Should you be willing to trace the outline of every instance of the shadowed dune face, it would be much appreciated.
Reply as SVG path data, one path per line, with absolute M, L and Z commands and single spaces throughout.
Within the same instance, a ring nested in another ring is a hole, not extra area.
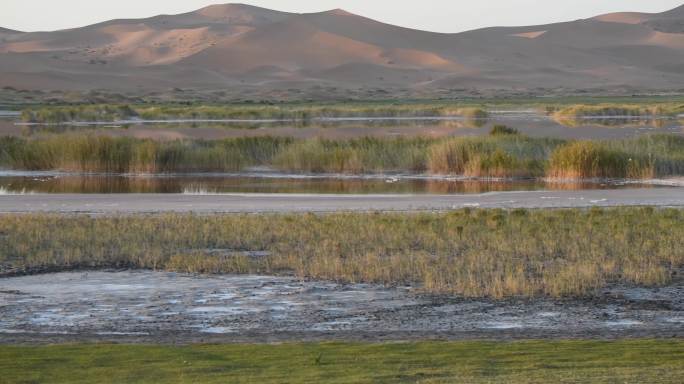
M 591 19 L 532 27 L 490 28 L 456 34 L 444 34 L 413 30 L 379 22 L 340 10 L 309 14 L 286 13 L 240 4 L 214 5 L 184 14 L 155 16 L 150 18 L 114 20 L 81 28 L 51 32 L 21 33 L 0 28 L 0 86 L 49 89 L 85 89 L 108 88 L 117 90 L 162 89 L 177 87 L 213 89 L 244 86 L 303 87 L 322 82 L 339 88 L 391 86 L 411 89 L 434 88 L 523 89 L 548 88 L 644 87 L 650 89 L 673 89 L 684 85 L 684 6 L 660 14 L 630 13 L 607 14 Z
M 22 32 L 12 30 L 10 29 L 0 27 L 0 35 L 8 35 L 21 33 Z

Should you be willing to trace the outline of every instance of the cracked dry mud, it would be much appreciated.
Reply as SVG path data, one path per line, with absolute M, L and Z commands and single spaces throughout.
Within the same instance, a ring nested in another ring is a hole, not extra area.
M 73 341 L 170 342 L 240 342 L 326 340 L 360 340 L 461 339 L 484 338 L 492 339 L 597 337 L 602 338 L 631 337 L 684 337 L 684 286 L 680 284 L 662 288 L 611 287 L 588 299 L 512 299 L 501 301 L 422 295 L 408 287 L 385 288 L 377 285 L 303 281 L 288 277 L 246 276 L 197 276 L 147 271 L 71 272 L 0 279 L 0 343 Z

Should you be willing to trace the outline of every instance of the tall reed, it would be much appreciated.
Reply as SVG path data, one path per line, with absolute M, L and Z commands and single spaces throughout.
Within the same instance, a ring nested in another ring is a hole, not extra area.
M 552 139 L 535 139 L 520 135 L 494 135 L 489 137 L 468 137 L 447 139 L 431 146 L 428 159 L 428 168 L 431 173 L 440 174 L 460 174 L 475 177 L 511 177 L 518 176 L 529 177 L 540 176 L 544 174 L 545 163 L 551 152 L 563 141 Z
M 664 176 L 680 175 L 684 174 L 684 138 L 672 135 L 652 135 L 633 139 L 594 142 L 590 141 L 575 141 L 558 148 L 551 156 L 549 164 L 548 176 L 554 178 L 568 179 L 619 178 L 645 179 Z
M 261 137 L 228 139 L 214 141 L 196 140 L 156 141 L 149 139 L 121 138 L 67 133 L 29 139 L 8 137 L 0 138 L 0 166 L 13 169 L 127 173 L 216 172 L 238 171 L 249 167 L 262 166 L 290 172 L 331 173 L 346 173 L 350 174 L 395 172 L 461 175 L 476 177 L 546 177 L 572 179 L 599 178 L 649 178 L 684 174 L 684 138 L 676 135 L 652 135 L 631 139 L 604 141 L 571 141 L 549 138 L 533 138 L 518 134 L 499 134 L 482 137 L 432 138 L 366 138 L 338 140 Z
M 406 139 L 402 138 L 392 139 L 363 138 L 348 140 L 333 140 L 317 139 L 301 141 L 287 147 L 274 158 L 273 166 L 279 169 L 296 172 L 308 172 L 319 173 L 324 172 L 347 173 L 364 173 L 397 171 L 410 172 L 421 172 L 425 170 L 427 148 L 434 141 L 429 139 Z
M 243 138 L 214 141 L 177 141 L 163 142 L 146 139 L 118 138 L 91 135 L 83 136 L 71 135 L 57 135 L 46 138 L 28 141 L 24 139 L 10 138 L 0 138 L 0 164 L 18 169 L 37 170 L 57 170 L 87 172 L 142 173 L 237 171 L 245 167 L 269 163 L 280 148 L 291 143 L 292 139 L 268 138 Z

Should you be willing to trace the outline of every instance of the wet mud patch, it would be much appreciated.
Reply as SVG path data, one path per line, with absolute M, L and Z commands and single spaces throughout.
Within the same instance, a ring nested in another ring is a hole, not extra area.
M 0 279 L 0 342 L 85 341 L 160 342 L 246 342 L 310 340 L 356 340 L 562 338 L 583 337 L 684 337 L 684 285 L 661 288 L 610 287 L 595 298 L 586 300 L 516 299 L 496 301 L 421 295 L 408 287 L 390 288 L 365 284 L 346 285 L 329 282 L 303 281 L 286 277 L 250 276 L 196 276 L 152 271 L 125 271 L 121 272 L 71 272 Z

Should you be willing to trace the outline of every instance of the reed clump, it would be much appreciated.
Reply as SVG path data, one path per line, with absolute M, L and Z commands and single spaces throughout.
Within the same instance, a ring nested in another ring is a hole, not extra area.
M 517 135 L 521 133 L 517 130 L 517 129 L 503 125 L 494 125 L 490 131 L 489 133 L 491 136 L 506 135 Z
M 394 139 L 363 138 L 348 140 L 334 140 L 316 139 L 297 142 L 286 148 L 273 159 L 273 166 L 279 169 L 292 172 L 329 173 L 358 173 L 407 172 L 423 172 L 425 168 L 428 147 L 434 140 L 421 138 L 411 139 L 400 138 Z
M 601 126 L 626 125 L 650 125 L 658 127 L 664 126 L 669 119 L 674 118 L 679 114 L 684 113 L 684 105 L 680 103 L 664 102 L 666 103 L 624 104 L 609 103 L 593 104 L 581 104 L 565 106 L 547 106 L 545 112 L 560 124 L 570 127 L 575 127 L 588 124 Z
M 239 273 L 294 274 L 299 277 L 351 282 L 366 282 L 388 284 L 411 284 L 427 292 L 459 295 L 471 297 L 548 296 L 558 297 L 590 295 L 612 283 L 657 286 L 668 284 L 684 265 L 684 211 L 675 209 L 617 208 L 584 210 L 463 210 L 446 213 L 363 213 L 251 215 L 206 215 L 172 214 L 100 217 L 41 214 L 0 216 L 0 267 L 7 271 L 53 271 L 78 268 L 139 268 L 199 273 Z
M 213 172 L 238 171 L 245 167 L 268 163 L 281 147 L 289 144 L 292 139 L 268 138 L 243 138 L 214 141 L 157 141 L 146 139 L 120 138 L 92 135 L 71 135 L 57 135 L 35 140 L 29 140 L 8 137 L 0 139 L 0 164 L 16 169 L 35 170 L 56 170 L 86 172 L 129 173 Z
M 632 139 L 609 141 L 576 141 L 568 143 L 560 147 L 552 153 L 549 163 L 547 176 L 551 178 L 570 179 L 615 178 L 646 179 L 658 177 L 684 174 L 684 138 L 672 135 L 653 135 Z
M 594 142 L 586 141 L 577 141 L 560 148 L 553 153 L 550 162 L 549 176 L 553 178 L 566 179 L 580 179 L 603 178 L 625 178 L 631 173 L 638 170 L 630 165 L 630 159 L 628 154 L 620 150 L 610 149 L 605 146 Z M 638 171 L 646 171 L 641 163 Z
M 669 103 L 663 103 L 661 104 L 646 105 L 636 104 L 606 104 L 586 105 L 584 104 L 547 108 L 546 112 L 559 119 L 590 117 L 645 117 L 668 116 L 675 116 L 679 113 L 684 112 L 684 108 L 681 104 Z
M 467 137 L 447 139 L 434 144 L 429 149 L 428 164 L 427 168 L 433 174 L 459 174 L 472 177 L 534 177 L 543 175 L 546 161 L 551 153 L 563 141 L 551 139 L 536 139 L 518 135 L 495 135 L 487 137 Z

